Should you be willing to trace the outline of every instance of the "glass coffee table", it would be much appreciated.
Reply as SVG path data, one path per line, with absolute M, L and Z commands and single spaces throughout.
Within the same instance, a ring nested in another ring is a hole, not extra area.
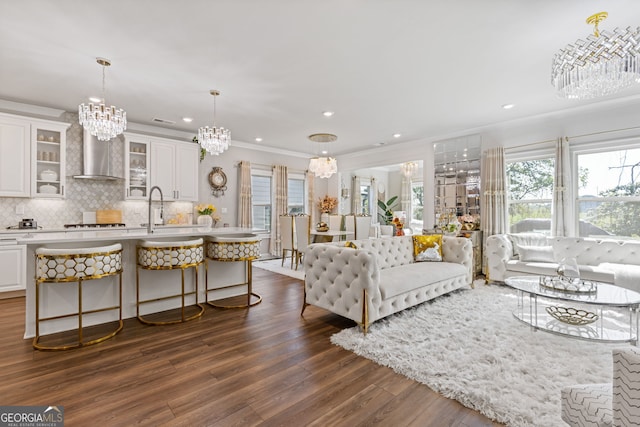
M 516 276 L 505 279 L 505 285 L 518 290 L 517 307 L 512 316 L 535 329 L 579 339 L 612 343 L 627 342 L 638 346 L 640 293 L 611 284 L 599 282 L 591 282 L 596 288 L 589 292 L 565 291 L 542 285 L 540 276 Z

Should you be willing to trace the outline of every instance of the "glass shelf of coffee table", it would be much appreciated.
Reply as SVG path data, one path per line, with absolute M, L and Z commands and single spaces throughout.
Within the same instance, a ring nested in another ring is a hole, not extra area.
M 505 279 L 505 285 L 518 290 L 517 307 L 512 313 L 515 318 L 537 330 L 579 339 L 613 343 L 627 342 L 637 346 L 639 325 L 640 293 L 608 283 L 596 282 L 596 290 L 592 292 L 567 292 L 540 285 L 540 276 L 515 276 Z M 575 324 L 581 321 L 580 316 L 570 316 L 579 310 L 585 324 Z M 569 313 L 568 319 L 557 315 L 560 311 L 563 315 Z

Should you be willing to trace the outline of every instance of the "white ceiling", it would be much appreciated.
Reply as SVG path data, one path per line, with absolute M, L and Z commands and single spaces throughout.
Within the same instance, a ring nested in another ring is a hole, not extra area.
M 5 1 L 0 2 L 0 97 L 4 99 L 75 111 L 78 104 L 101 92 L 101 69 L 94 58 L 107 57 L 114 64 L 107 69 L 107 102 L 125 109 L 130 122 L 151 124 L 154 117 L 176 122 L 170 128 L 196 133 L 199 126 L 213 124 L 213 99 L 208 90 L 217 88 L 222 94 L 217 100 L 217 124 L 231 129 L 233 140 L 251 142 L 261 136 L 261 145 L 311 153 L 318 150 L 306 137 L 315 132 L 337 133 L 338 141 L 330 145 L 332 155 L 358 151 L 380 144 L 449 136 L 496 123 L 551 112 L 565 111 L 597 101 L 571 101 L 557 98 L 550 82 L 551 58 L 558 49 L 591 33 L 585 17 L 605 9 L 610 15 L 600 28 L 639 26 L 640 1 L 636 0 L 547 0 L 469 0 L 447 1 L 408 0 L 144 0 L 128 1 L 47 0 Z M 640 96 L 639 87 L 606 99 Z M 500 107 L 509 102 L 517 105 L 509 111 Z M 322 116 L 324 110 L 336 111 L 332 118 Z M 194 119 L 189 125 L 181 120 L 185 115 Z

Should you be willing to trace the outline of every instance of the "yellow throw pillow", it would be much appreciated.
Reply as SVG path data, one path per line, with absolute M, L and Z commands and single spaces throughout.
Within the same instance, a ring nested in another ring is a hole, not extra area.
M 442 261 L 442 234 L 436 234 L 432 235 L 413 235 L 414 257 L 415 262 L 432 261 L 438 262 Z
M 345 243 L 345 247 L 351 248 L 354 249 L 358 249 L 357 245 L 354 243 L 350 241 L 348 241 Z

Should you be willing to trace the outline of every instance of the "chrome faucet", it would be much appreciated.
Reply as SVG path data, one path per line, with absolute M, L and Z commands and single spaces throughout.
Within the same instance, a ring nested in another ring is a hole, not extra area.
M 161 211 L 161 217 L 164 225 L 164 209 L 163 194 L 161 188 L 158 186 L 154 186 L 149 190 L 148 209 L 148 216 L 147 231 L 149 234 L 154 232 L 153 227 L 155 220 L 155 218 L 153 222 L 151 213 L 152 209 L 152 197 L 153 191 L 157 189 L 160 193 Z

